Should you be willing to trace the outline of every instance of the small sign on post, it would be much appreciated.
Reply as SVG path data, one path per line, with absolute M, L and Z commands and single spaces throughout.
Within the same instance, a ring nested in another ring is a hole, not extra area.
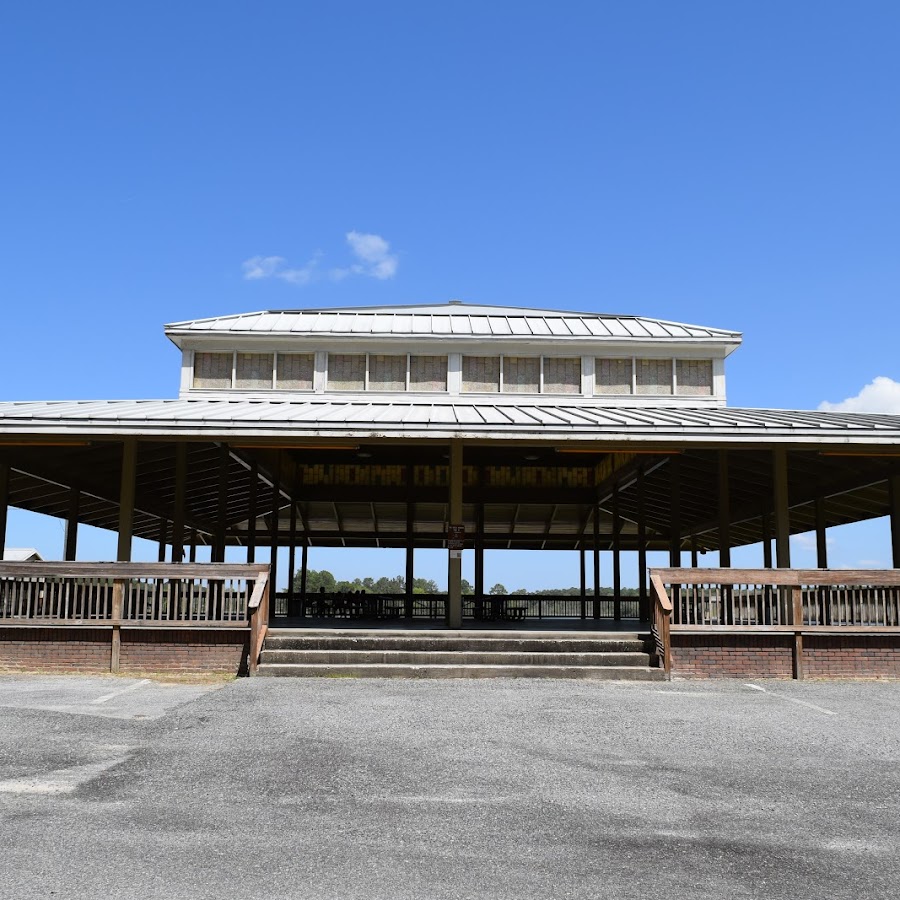
M 451 552 L 456 551 L 463 551 L 465 542 L 465 526 L 461 524 L 447 524 L 447 547 Z

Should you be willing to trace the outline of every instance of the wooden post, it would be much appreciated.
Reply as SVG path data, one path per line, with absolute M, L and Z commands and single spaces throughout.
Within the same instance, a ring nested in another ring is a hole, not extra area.
M 674 456 L 669 459 L 670 478 L 670 567 L 681 568 L 681 462 L 680 457 Z
M 698 545 L 696 535 L 691 535 L 690 547 L 691 557 L 691 568 L 697 568 L 699 564 L 698 555 Z
M 124 601 L 125 581 L 117 579 L 113 585 L 112 608 L 112 621 L 110 671 L 116 674 L 120 669 L 120 659 L 121 637 L 120 630 L 124 607 Z
M 277 579 L 279 536 L 279 521 L 281 494 L 280 488 L 281 480 L 281 451 L 275 451 L 273 482 L 273 490 L 271 520 L 270 547 L 270 590 L 271 604 L 270 613 L 274 618 L 277 608 Z
M 248 522 L 247 549 L 247 563 L 255 562 L 257 535 L 258 503 L 258 488 L 259 484 L 258 469 L 256 463 L 251 463 L 249 470 Z
M 7 463 L 0 461 L 0 560 L 2 560 L 5 548 L 8 514 L 10 486 L 10 467 Z
M 620 530 L 622 524 L 619 515 L 619 508 L 618 485 L 613 486 L 612 501 L 612 534 L 613 556 L 613 590 L 614 594 L 613 611 L 613 618 L 617 621 L 621 621 L 621 549 Z
M 230 452 L 227 444 L 223 443 L 220 446 L 218 473 L 218 488 L 217 511 L 215 526 L 215 531 L 211 559 L 215 562 L 225 562 L 225 554 L 227 518 L 228 485 L 228 473 L 230 462 Z
M 798 584 L 791 588 L 792 620 L 791 624 L 795 627 L 793 653 L 793 678 L 800 680 L 804 679 L 803 656 L 803 636 L 801 630 L 803 626 L 803 614 L 802 589 Z
M 817 553 L 817 568 L 828 569 L 827 546 L 827 528 L 825 514 L 824 500 L 821 498 L 816 498 L 815 503 L 816 537 Z
M 308 563 L 308 539 L 302 544 L 301 553 L 301 575 L 300 592 L 301 596 L 300 603 L 300 614 L 301 618 L 305 618 L 306 614 L 307 583 Z
M 890 475 L 889 480 L 890 508 L 890 518 L 892 553 L 892 563 L 894 568 L 900 568 L 900 473 Z M 2 533 L 0 533 L 0 541 L 2 541 Z
M 769 511 L 763 510 L 761 514 L 761 523 L 763 554 L 763 566 L 768 569 L 772 568 L 771 524 Z
M 415 495 L 414 470 L 413 465 L 406 465 L 406 474 L 407 499 L 406 510 L 407 514 L 406 521 L 406 541 L 404 617 L 412 620 L 414 611 L 414 533 L 415 511 L 414 499 Z
M 121 562 L 126 562 L 131 560 L 134 515 L 136 488 L 137 445 L 135 438 L 127 438 L 122 444 L 122 457 L 120 487 L 117 558 Z
M 583 621 L 586 617 L 586 556 L 584 544 L 584 537 L 582 532 L 579 546 L 580 576 L 580 617 Z
M 190 533 L 189 562 L 193 563 L 196 562 L 197 554 L 198 533 L 196 529 L 191 529 Z
M 484 597 L 484 547 L 485 525 L 485 509 L 483 500 L 477 504 L 477 518 L 475 544 L 474 595 L 477 601 L 483 601 Z M 484 480 L 484 472 L 483 467 L 479 473 L 480 490 L 483 490 Z
M 288 615 L 292 617 L 296 617 L 297 613 L 295 607 L 295 593 L 294 584 L 296 557 L 297 508 L 292 496 L 291 500 L 289 526 L 288 581 L 287 599 Z
M 787 452 L 785 448 L 780 447 L 773 450 L 774 506 L 776 553 L 776 567 L 781 568 L 790 568 L 791 564 L 789 539 L 790 533 Z
M 75 561 L 77 556 L 78 519 L 80 502 L 80 492 L 78 488 L 72 487 L 70 491 L 68 515 L 66 520 L 64 544 L 64 560 L 69 561 Z M 2 558 L 2 552 L 0 552 L 0 558 Z
M 731 521 L 729 471 L 729 459 L 727 450 L 718 450 L 718 521 L 719 543 L 719 564 L 721 568 L 731 568 L 731 563 L 730 549 L 731 545 L 730 528 Z
M 651 611 L 647 587 L 647 556 L 646 513 L 645 478 L 643 469 L 638 468 L 636 486 L 637 492 L 637 520 L 638 568 L 639 602 L 640 617 L 641 621 L 646 623 L 651 621 Z
M 450 524 L 458 525 L 462 524 L 463 504 L 463 446 L 461 440 L 455 439 L 450 442 L 449 514 Z M 462 605 L 461 582 L 462 560 L 460 556 L 454 556 L 448 551 L 448 600 L 447 623 L 450 628 L 459 629 L 462 624 Z
M 599 504 L 595 502 L 594 506 L 592 551 L 593 557 L 593 574 L 594 578 L 593 591 L 593 606 L 592 617 L 596 620 L 600 618 L 601 611 L 600 606 L 601 571 L 600 566 L 599 531 L 599 515 L 600 511 Z
M 175 485 L 172 518 L 172 534 L 171 559 L 173 563 L 180 564 L 184 558 L 184 548 L 186 501 L 187 467 L 187 445 L 183 442 L 175 444 Z
M 160 517 L 159 521 L 158 544 L 158 554 L 157 561 L 163 564 L 166 560 L 166 553 L 167 547 L 166 543 L 167 529 L 167 522 L 164 517 Z

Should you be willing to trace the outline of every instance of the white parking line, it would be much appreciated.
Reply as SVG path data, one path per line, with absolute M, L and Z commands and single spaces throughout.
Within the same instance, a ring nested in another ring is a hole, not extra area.
M 826 715 L 837 715 L 837 713 L 827 709 L 799 699 L 783 696 L 777 693 L 773 693 L 758 685 L 747 682 L 744 686 L 757 691 L 765 693 L 769 696 L 783 701 L 790 702 L 806 707 Z
M 94 704 L 104 703 L 114 698 L 150 683 L 150 679 L 143 679 L 139 681 L 118 690 L 109 693 L 91 701 L 90 702 Z

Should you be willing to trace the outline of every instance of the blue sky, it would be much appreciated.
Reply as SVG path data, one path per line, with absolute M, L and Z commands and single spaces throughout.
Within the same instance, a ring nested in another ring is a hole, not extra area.
M 171 396 L 177 392 L 178 354 L 162 335 L 163 322 L 262 308 L 465 301 L 633 313 L 741 330 L 746 342 L 728 363 L 730 404 L 809 409 L 859 396 L 867 408 L 900 411 L 900 358 L 895 351 L 900 263 L 900 6 L 894 0 L 742 2 L 391 3 L 103 3 L 7 4 L 0 26 L 2 116 L 3 328 L 22 339 L 4 341 L 0 400 Z M 881 534 L 843 542 L 849 561 L 885 553 Z M 9 541 L 24 544 L 56 541 L 19 517 Z M 490 564 L 513 583 L 522 560 Z M 421 573 L 437 578 L 438 558 Z

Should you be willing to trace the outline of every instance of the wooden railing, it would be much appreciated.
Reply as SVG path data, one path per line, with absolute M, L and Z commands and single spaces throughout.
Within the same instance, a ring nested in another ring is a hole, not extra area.
M 667 673 L 671 672 L 671 633 L 772 633 L 785 632 L 794 635 L 794 675 L 802 679 L 803 634 L 895 632 L 900 631 L 900 570 L 708 569 L 661 568 L 649 570 L 654 610 L 653 630 L 658 656 Z
M 260 645 L 268 622 L 268 565 L 214 564 L 31 562 L 0 562 L 0 627 L 87 627 L 112 628 L 111 671 L 118 671 L 119 632 L 122 628 L 249 629 Z M 251 642 L 251 668 L 255 665 L 254 646 Z

